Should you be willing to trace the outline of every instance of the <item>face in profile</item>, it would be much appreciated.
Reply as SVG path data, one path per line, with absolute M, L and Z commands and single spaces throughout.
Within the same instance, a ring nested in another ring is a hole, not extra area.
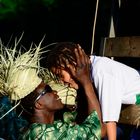
M 68 72 L 64 69 L 52 68 L 52 72 L 57 76 L 60 82 L 66 85 L 68 85 L 68 86 L 77 90 L 79 88 L 77 83 L 76 83 L 74 79 L 72 79 L 72 78 L 69 72 Z
M 35 101 L 35 105 L 36 103 L 40 104 L 44 109 L 45 107 L 45 110 L 50 111 L 56 111 L 63 108 L 64 106 L 61 101 L 61 100 L 57 94 L 57 92 L 53 90 L 52 89 L 49 85 L 46 85 L 46 84 L 42 82 L 35 90 L 36 91 L 33 91 L 38 93 L 38 96 Z

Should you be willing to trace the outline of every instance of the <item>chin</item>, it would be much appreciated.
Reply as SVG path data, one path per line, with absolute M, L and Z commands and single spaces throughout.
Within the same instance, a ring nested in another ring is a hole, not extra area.
M 61 109 L 63 109 L 65 105 L 63 103 L 61 106 Z
M 57 110 L 62 110 L 64 107 L 64 105 L 59 105 L 58 107 L 58 104 L 56 110 L 59 111 Z

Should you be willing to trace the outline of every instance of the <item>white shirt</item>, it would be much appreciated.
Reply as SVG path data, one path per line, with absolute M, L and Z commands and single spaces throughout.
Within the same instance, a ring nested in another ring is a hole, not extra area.
M 140 76 L 137 70 L 134 69 L 128 66 L 118 62 L 110 59 L 111 58 L 96 56 L 91 56 L 91 58 L 90 58 L 92 63 L 91 70 L 91 76 L 95 84 L 95 86 L 99 95 L 99 99 L 101 106 L 102 113 L 104 122 L 111 121 L 116 121 L 116 123 L 119 119 L 119 117 L 122 103 L 123 104 L 135 104 L 136 102 L 136 95 L 139 95 L 140 93 Z

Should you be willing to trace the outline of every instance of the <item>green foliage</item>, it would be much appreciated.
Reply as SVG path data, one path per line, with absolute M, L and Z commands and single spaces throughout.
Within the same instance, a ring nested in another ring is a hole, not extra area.
M 55 5 L 56 5 L 57 0 L 0 0 L 0 19 L 11 18 L 22 12 L 25 12 L 26 14 L 26 10 L 30 8 L 27 7 L 32 6 L 43 5 L 49 8 L 54 6 Z M 31 9 L 33 8 L 31 7 L 30 7 Z
M 1 0 L 0 3 L 0 18 L 2 18 L 2 16 L 10 13 L 14 14 L 17 6 L 16 2 L 8 0 Z
M 45 4 L 44 5 L 48 6 L 52 6 L 56 4 L 57 0 L 43 0 L 41 1 Z
M 18 10 L 18 9 L 22 9 L 22 7 L 24 4 L 24 0 L 1 0 L 0 3 L 0 19 L 7 18 L 9 18 L 15 16 Z

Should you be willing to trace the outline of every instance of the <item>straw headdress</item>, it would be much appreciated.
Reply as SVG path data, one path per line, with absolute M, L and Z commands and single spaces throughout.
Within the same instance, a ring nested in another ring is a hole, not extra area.
M 46 70 L 43 70 L 41 74 L 44 74 L 41 76 L 44 81 L 45 82 L 50 85 L 52 89 L 57 91 L 57 94 L 61 100 L 63 104 L 68 105 L 76 105 L 76 102 L 77 92 L 74 88 L 68 87 L 69 86 L 63 84 L 59 82 L 56 76 L 51 73 L 48 69 L 44 69 Z
M 72 105 L 76 105 L 76 103 L 77 91 L 73 88 L 71 88 L 67 86 L 60 83 L 56 83 L 53 81 L 52 80 L 49 84 L 52 88 L 52 89 L 57 91 L 57 95 L 59 96 L 59 99 L 60 97 L 63 104 Z
M 12 100 L 18 100 L 25 97 L 27 95 L 31 92 L 40 84 L 41 80 L 41 78 L 39 78 L 38 74 L 40 70 L 39 59 L 40 61 L 41 50 L 40 45 L 41 47 L 41 41 L 40 44 L 38 46 L 32 47 L 33 46 L 32 44 L 30 48 L 28 51 L 24 52 L 22 47 L 18 48 L 19 42 L 22 39 L 20 38 L 19 40 L 15 39 L 15 43 L 13 48 L 11 47 L 7 47 L 3 45 L 2 41 L 0 41 L 0 91 L 1 95 L 5 95 L 9 97 Z
M 41 58 L 40 57 L 42 53 L 44 53 L 41 48 L 41 45 L 42 41 L 40 42 L 38 46 L 34 45 L 34 48 L 32 44 L 27 52 L 21 45 L 19 48 L 19 43 L 22 37 L 19 40 L 15 39 L 15 43 L 13 48 L 11 47 L 7 47 L 3 45 L 2 41 L 0 41 L 0 94 L 8 96 L 11 100 L 19 100 L 25 97 L 26 96 L 36 88 L 41 82 L 43 80 L 52 87 L 52 89 L 57 91 L 59 96 L 62 100 L 62 103 L 70 105 L 74 105 L 76 104 L 75 100 L 76 100 L 77 93 L 75 89 L 66 86 L 62 84 L 55 80 L 55 76 L 50 72 L 46 69 L 41 68 L 39 63 Z M 44 52 L 49 51 L 48 49 Z M 40 74 L 40 77 L 37 75 Z

